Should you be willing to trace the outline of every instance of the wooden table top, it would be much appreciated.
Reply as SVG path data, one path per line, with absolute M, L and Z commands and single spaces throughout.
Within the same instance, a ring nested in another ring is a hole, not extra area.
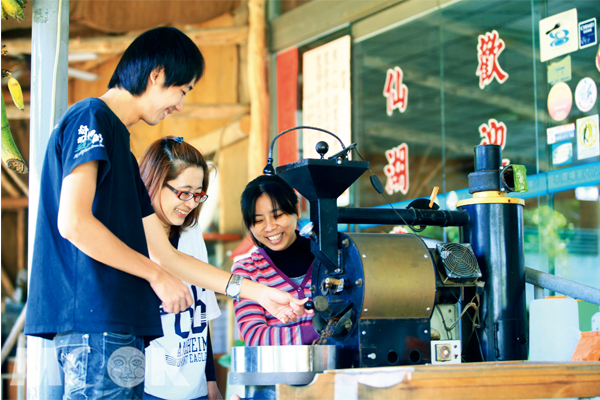
M 600 396 L 600 362 L 553 362 L 512 361 L 437 365 L 420 365 L 397 367 L 365 368 L 333 370 L 317 374 L 309 385 L 303 386 L 276 385 L 277 398 L 288 400 L 310 400 L 328 399 L 337 400 L 368 399 L 442 399 L 446 400 L 491 399 L 526 399 L 575 397 L 576 398 Z

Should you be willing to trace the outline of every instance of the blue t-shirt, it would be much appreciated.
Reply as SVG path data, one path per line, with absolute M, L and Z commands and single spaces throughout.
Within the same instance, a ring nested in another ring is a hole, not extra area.
M 32 264 L 25 329 L 25 334 L 52 339 L 56 333 L 72 331 L 129 333 L 151 338 L 163 335 L 159 311 L 160 301 L 147 281 L 101 263 L 89 257 L 60 235 L 57 224 L 58 209 L 63 179 L 77 166 L 93 160 L 99 161 L 96 191 L 92 209 L 93 215 L 130 248 L 146 256 L 148 252 L 142 219 L 154 212 L 149 195 L 141 179 L 138 164 L 130 149 L 130 134 L 126 127 L 102 100 L 89 98 L 74 105 L 66 112 L 50 136 L 41 175 L 40 197 Z

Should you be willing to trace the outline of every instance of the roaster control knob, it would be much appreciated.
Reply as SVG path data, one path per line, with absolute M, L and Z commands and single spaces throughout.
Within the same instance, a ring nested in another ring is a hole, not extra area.
M 327 311 L 329 308 L 329 302 L 326 297 L 322 296 L 317 296 L 313 298 L 314 308 L 316 311 L 323 312 Z

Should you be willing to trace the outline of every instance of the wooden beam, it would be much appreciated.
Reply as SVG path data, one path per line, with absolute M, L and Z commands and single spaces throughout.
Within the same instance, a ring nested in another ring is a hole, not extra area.
M 309 40 L 332 30 L 341 28 L 351 23 L 358 21 L 396 4 L 408 0 L 379 0 L 357 1 L 338 1 L 314 0 L 305 3 L 298 7 L 285 13 L 271 21 L 271 51 L 276 52 Z M 423 2 L 426 0 L 409 0 L 417 2 Z M 438 2 L 430 1 L 433 7 Z
M 22 192 L 24 196 L 28 197 L 29 194 L 28 189 L 28 185 L 21 180 L 18 175 L 20 175 L 19 174 L 9 168 L 3 163 L 2 164 L 2 168 L 4 171 L 6 173 L 11 177 L 13 181 L 18 187 Z
M 250 106 L 243 104 L 186 104 L 182 111 L 172 114 L 169 118 L 213 119 L 227 119 L 241 116 L 250 112 Z M 30 104 L 26 102 L 24 111 L 19 111 L 14 105 L 11 107 L 7 105 L 6 109 L 8 120 L 26 119 L 30 118 Z
M 20 192 L 7 177 L 4 177 L 1 181 L 1 187 L 8 193 L 11 198 L 16 198 L 20 197 Z M 6 164 L 2 163 L 3 168 L 4 170 L 5 165 Z
M 243 104 L 186 104 L 182 111 L 170 115 L 170 118 L 185 118 L 208 119 L 226 119 L 239 117 L 249 113 L 250 111 L 250 106 Z
M 25 107 L 23 111 L 20 110 L 13 104 L 11 99 L 11 103 L 6 103 L 6 112 L 8 120 L 15 120 L 30 119 L 30 102 L 25 103 Z
M 21 208 L 17 210 L 17 224 L 16 228 L 17 250 L 17 272 L 16 276 L 19 276 L 19 272 L 26 268 L 26 254 L 27 250 L 25 245 L 26 241 L 25 239 L 27 234 L 26 216 L 27 212 L 25 208 Z
M 1 274 L 1 283 L 3 291 L 3 294 L 7 296 L 8 297 L 12 297 L 14 294 L 15 289 L 13 284 L 11 280 L 5 271 L 5 267 L 3 263 L 2 265 Z
M 209 154 L 220 150 L 248 137 L 250 121 L 250 116 L 248 114 L 238 119 L 223 127 L 215 130 L 196 138 L 190 139 L 188 143 L 200 150 L 204 154 Z
M 1 200 L 1 209 L 4 210 L 17 210 L 25 208 L 28 208 L 28 201 L 29 199 L 25 197 L 20 198 L 16 198 L 4 197 Z
M 249 140 L 248 179 L 249 181 L 262 174 L 267 158 L 269 114 L 269 100 L 267 88 L 266 63 L 267 56 L 265 0 L 249 0 L 248 4 L 249 10 L 249 21 L 250 29 L 248 39 L 248 75 L 249 93 L 251 101 L 251 126 Z
M 138 35 L 109 36 L 104 36 L 70 39 L 68 46 L 70 54 L 83 53 L 110 54 L 121 54 L 131 43 Z M 248 38 L 248 32 L 249 28 L 246 26 L 236 26 L 232 27 L 226 27 L 184 30 L 184 33 L 192 39 L 197 46 L 212 46 L 245 43 Z M 31 54 L 31 38 L 24 38 L 22 39 L 3 39 L 3 43 L 10 49 L 10 54 L 14 56 L 22 54 Z

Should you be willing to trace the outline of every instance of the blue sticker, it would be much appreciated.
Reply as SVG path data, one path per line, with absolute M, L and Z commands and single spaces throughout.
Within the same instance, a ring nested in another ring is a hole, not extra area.
M 575 123 L 570 124 L 562 125 L 550 128 L 547 128 L 547 143 L 552 144 L 563 141 L 571 139 L 575 136 Z
M 597 31 L 596 20 L 597 19 L 593 18 L 579 23 L 579 48 L 581 49 L 595 45 L 597 42 Z

